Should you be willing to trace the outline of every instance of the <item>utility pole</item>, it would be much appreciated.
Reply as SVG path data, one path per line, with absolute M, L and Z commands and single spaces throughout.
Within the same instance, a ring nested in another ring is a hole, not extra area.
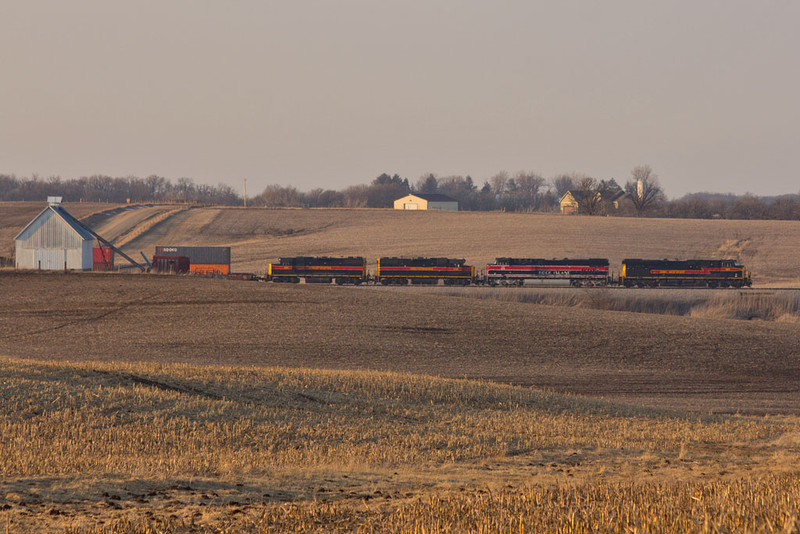
M 244 206 L 246 209 L 247 205 L 247 201 L 246 184 L 246 178 L 244 178 L 243 181 L 243 190 Z

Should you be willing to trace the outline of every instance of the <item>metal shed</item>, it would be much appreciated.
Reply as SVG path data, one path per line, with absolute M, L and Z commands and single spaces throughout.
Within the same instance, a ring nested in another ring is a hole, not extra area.
M 70 214 L 60 205 L 60 197 L 50 197 L 48 206 L 41 212 L 15 237 L 16 253 L 16 269 L 64 270 L 91 270 L 93 263 L 93 252 L 94 236 L 89 232 Z
M 394 209 L 399 210 L 445 210 L 458 211 L 459 205 L 457 200 L 443 194 L 423 194 L 418 193 L 407 195 L 394 201 Z
M 189 259 L 189 272 L 193 274 L 206 275 L 226 275 L 230 274 L 231 253 L 231 247 L 201 246 L 156 246 L 155 251 L 156 256 L 177 258 L 178 257 L 185 257 Z

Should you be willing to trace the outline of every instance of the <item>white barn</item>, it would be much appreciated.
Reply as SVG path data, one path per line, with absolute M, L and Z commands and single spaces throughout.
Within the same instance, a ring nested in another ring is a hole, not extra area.
M 32 220 L 15 238 L 16 252 L 16 269 L 65 270 L 92 270 L 94 236 L 60 205 L 60 197 L 48 198 L 49 205 Z

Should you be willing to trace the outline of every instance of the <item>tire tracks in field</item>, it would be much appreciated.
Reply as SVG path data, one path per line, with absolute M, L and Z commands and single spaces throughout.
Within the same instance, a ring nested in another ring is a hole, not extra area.
M 203 397 L 219 401 L 232 401 L 230 399 L 218 394 L 198 388 L 186 385 L 177 385 L 155 380 L 132 374 L 100 370 L 92 370 L 93 373 L 116 378 L 137 384 L 162 390 Z
M 125 302 L 101 313 L 89 316 L 66 321 L 60 324 L 34 330 L 5 335 L 3 339 L 17 339 L 52 332 L 58 331 L 67 327 L 79 324 L 95 322 L 134 306 L 143 304 L 158 296 L 158 293 L 153 293 L 131 301 Z
M 285 392 L 282 396 L 276 393 L 272 403 L 266 398 L 240 398 L 228 396 L 203 388 L 187 384 L 172 383 L 159 379 L 150 378 L 132 373 L 97 369 L 93 369 L 88 371 L 92 375 L 99 375 L 124 382 L 128 382 L 155 389 L 203 398 L 215 401 L 229 402 L 249 407 L 261 407 L 278 406 L 303 411 L 315 411 L 311 408 L 321 408 L 337 404 L 331 399 L 320 398 L 307 392 L 298 391 L 294 392 Z

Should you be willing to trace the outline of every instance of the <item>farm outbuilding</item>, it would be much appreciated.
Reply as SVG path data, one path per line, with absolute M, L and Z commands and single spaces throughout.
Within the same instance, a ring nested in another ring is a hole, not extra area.
M 60 205 L 60 197 L 50 197 L 48 206 L 37 215 L 15 238 L 15 264 L 17 269 L 62 270 L 91 270 L 93 266 L 93 248 L 95 237 Z
M 226 275 L 230 274 L 231 253 L 231 247 L 199 246 L 156 246 L 154 257 L 167 258 L 184 258 L 188 259 L 188 272 L 200 275 Z M 180 262 L 175 265 L 182 265 Z
M 394 209 L 399 210 L 447 210 L 458 211 L 459 207 L 457 200 L 443 194 L 410 194 L 394 201 Z

